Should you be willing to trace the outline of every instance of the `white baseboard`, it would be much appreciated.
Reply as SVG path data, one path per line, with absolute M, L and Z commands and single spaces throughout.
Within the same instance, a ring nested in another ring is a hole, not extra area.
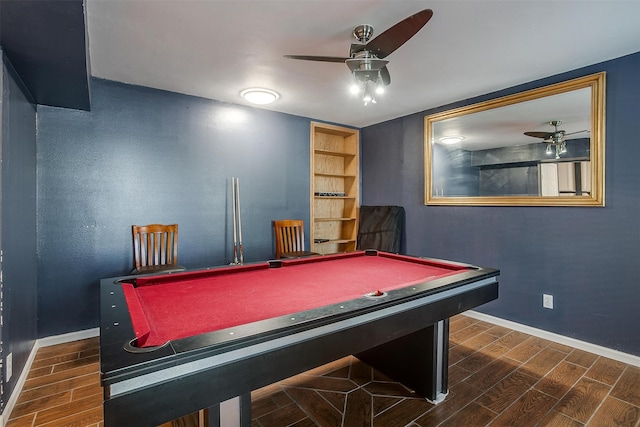
M 11 394 L 8 399 L 3 412 L 1 421 L 0 426 L 5 427 L 5 422 L 9 420 L 12 411 L 16 403 L 20 393 L 28 376 L 29 370 L 35 358 L 38 348 L 38 340 L 36 340 L 27 360 L 25 366 L 22 371 Z
M 461 314 L 473 318 L 528 334 L 562 344 L 622 362 L 634 366 L 640 367 L 640 357 L 601 346 L 550 332 L 503 319 L 471 310 Z
M 12 411 L 23 388 L 37 352 L 40 348 L 99 336 L 99 328 L 95 328 L 86 330 L 48 337 L 36 340 L 23 369 L 9 398 L 2 414 L 0 414 L 0 427 L 4 427 L 9 418 Z
M 38 348 L 46 347 L 59 344 L 95 337 L 99 336 L 100 331 L 99 328 L 95 328 L 91 329 L 85 330 L 59 335 L 42 338 L 37 340 Z

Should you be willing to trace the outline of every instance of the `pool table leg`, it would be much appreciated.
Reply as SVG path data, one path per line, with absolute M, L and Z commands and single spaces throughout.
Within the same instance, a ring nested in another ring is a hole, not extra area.
M 234 426 L 249 427 L 251 424 L 251 393 L 244 394 L 212 406 L 208 409 L 208 427 L 219 427 Z
M 355 355 L 359 359 L 382 372 L 395 380 L 400 382 L 428 400 L 429 402 L 437 404 L 444 400 L 448 392 L 448 357 L 449 319 L 447 318 L 425 328 Z

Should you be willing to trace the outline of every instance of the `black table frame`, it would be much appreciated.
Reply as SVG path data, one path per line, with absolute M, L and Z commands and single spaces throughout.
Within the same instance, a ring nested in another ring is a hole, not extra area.
M 224 330 L 173 341 L 152 351 L 134 354 L 123 349 L 134 336 L 120 281 L 128 277 L 101 280 L 101 368 L 104 391 L 104 427 L 152 427 L 205 408 L 210 408 L 210 426 L 215 426 L 219 421 L 217 410 L 222 402 L 236 397 L 238 424 L 250 426 L 250 391 L 352 354 L 436 403 L 444 399 L 448 390 L 448 318 L 498 298 L 498 270 L 453 263 L 471 267 L 456 274 L 413 286 L 412 291 L 404 290 L 389 293 L 389 298 L 377 300 L 363 298 L 343 304 L 341 311 L 332 306 L 297 314 L 301 321 L 291 326 L 289 315 L 243 326 L 231 339 Z

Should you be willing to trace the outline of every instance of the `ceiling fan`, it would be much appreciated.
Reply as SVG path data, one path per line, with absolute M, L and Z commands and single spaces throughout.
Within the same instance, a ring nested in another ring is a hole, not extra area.
M 389 61 L 383 60 L 416 34 L 432 17 L 433 11 L 429 9 L 425 9 L 399 22 L 372 40 L 374 29 L 371 25 L 364 24 L 355 27 L 352 34 L 359 42 L 351 44 L 348 57 L 315 56 L 309 55 L 284 55 L 288 58 L 302 60 L 326 62 L 345 63 L 354 76 L 356 82 L 359 82 L 363 89 L 365 106 L 368 102 L 376 103 L 372 92 L 390 84 L 390 76 L 387 66 Z
M 558 159 L 560 154 L 566 153 L 566 142 L 565 140 L 566 136 L 585 132 L 589 132 L 589 130 L 584 130 L 568 133 L 564 130 L 557 129 L 563 122 L 559 120 L 553 120 L 548 123 L 555 128 L 553 132 L 542 132 L 534 131 L 524 132 L 525 135 L 537 138 L 542 138 L 542 143 L 548 144 L 546 151 L 548 154 L 552 154 L 552 147 L 555 147 L 556 159 Z

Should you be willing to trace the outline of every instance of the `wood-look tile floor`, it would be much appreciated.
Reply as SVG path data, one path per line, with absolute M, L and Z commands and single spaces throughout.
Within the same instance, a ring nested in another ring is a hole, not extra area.
M 99 351 L 99 337 L 63 344 L 40 348 L 37 353 L 26 380 L 6 427 L 26 427 L 37 426 L 56 427 L 60 426 L 89 427 L 102 426 L 103 415 L 102 410 L 102 388 L 100 384 Z
M 449 379 L 450 391 L 445 401 L 435 406 L 354 358 L 348 357 L 252 392 L 252 427 L 309 426 L 335 427 L 370 426 L 392 427 L 397 426 L 423 427 L 492 426 L 631 426 L 640 427 L 640 368 L 465 316 L 452 317 L 450 329 Z M 54 427 L 89 427 L 102 426 L 101 390 L 99 385 L 98 338 L 40 349 L 25 385 L 6 427 L 43 426 Z

